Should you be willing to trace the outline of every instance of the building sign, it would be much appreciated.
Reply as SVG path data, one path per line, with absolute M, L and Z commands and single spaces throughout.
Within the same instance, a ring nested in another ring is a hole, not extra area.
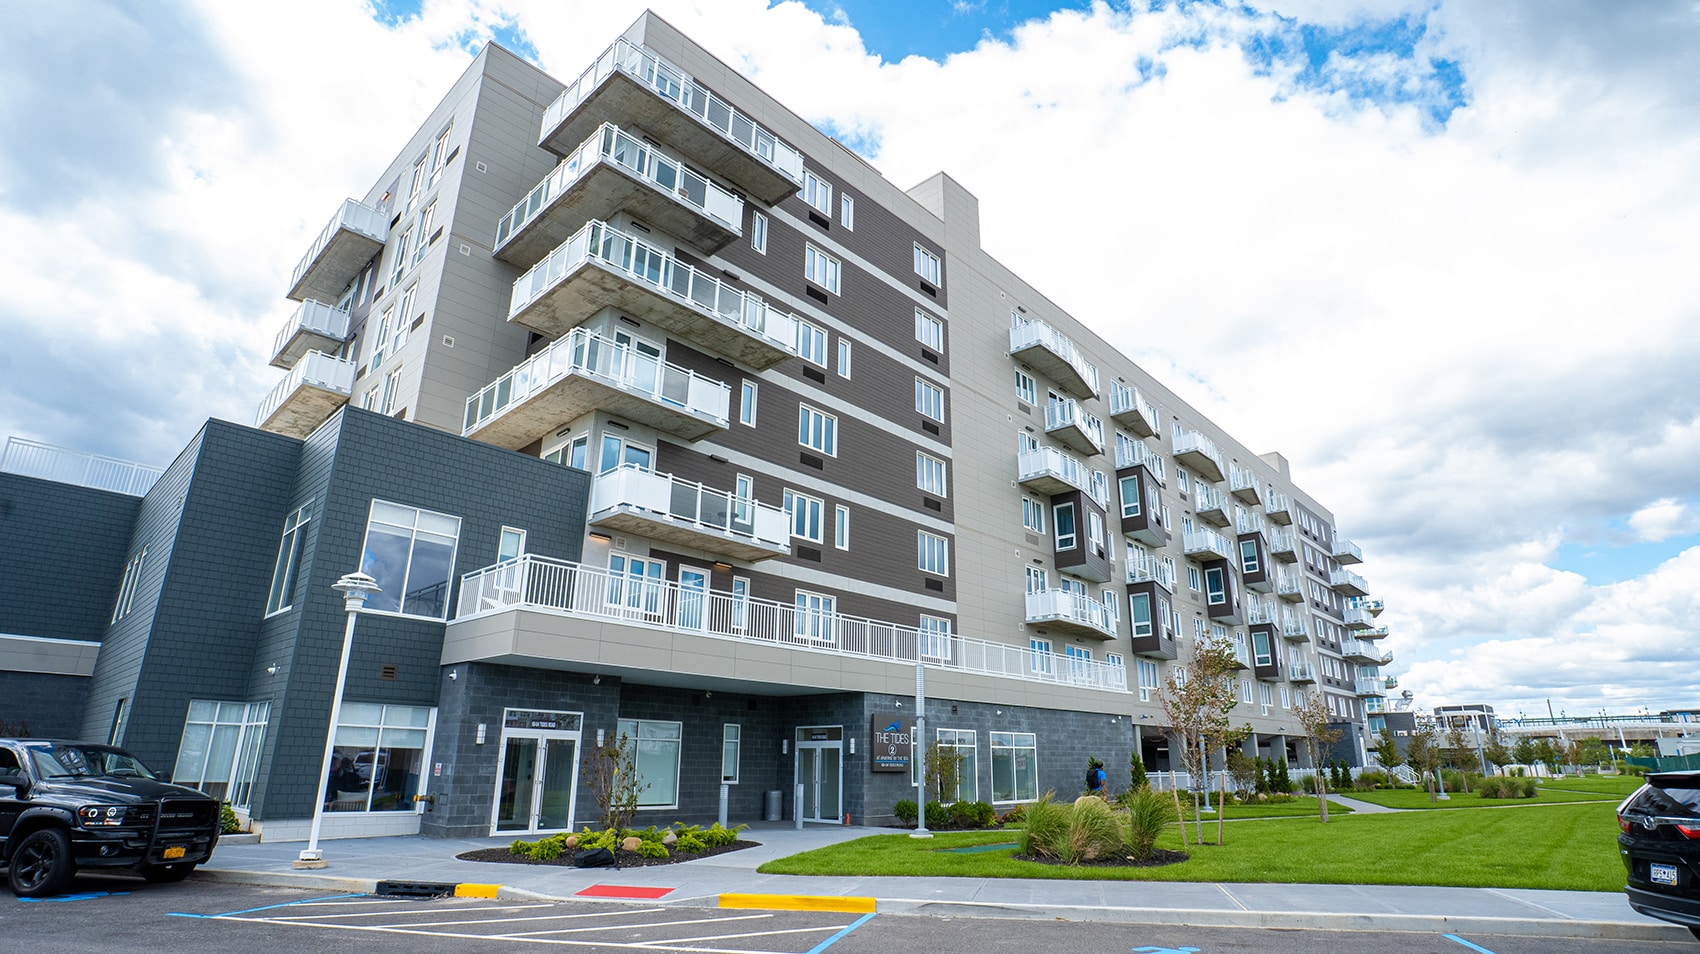
M 504 709 L 504 728 L 577 731 L 581 728 L 582 714 L 569 712 Z
M 870 738 L 871 770 L 875 772 L 909 772 L 911 764 L 913 739 L 912 727 L 900 713 L 877 713 L 872 716 Z

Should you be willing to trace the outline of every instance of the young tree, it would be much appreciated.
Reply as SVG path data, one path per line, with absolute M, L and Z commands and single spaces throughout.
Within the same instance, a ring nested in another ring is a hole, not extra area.
M 596 749 L 592 769 L 592 790 L 599 809 L 601 826 L 605 830 L 622 832 L 629 828 L 636 811 L 641 792 L 648 788 L 648 783 L 639 780 L 636 764 L 637 743 L 622 733 L 618 739 Z
M 1342 730 L 1330 728 L 1330 724 L 1336 717 L 1328 709 L 1324 695 L 1320 692 L 1306 691 L 1294 709 L 1304 734 L 1305 745 L 1314 769 L 1313 776 L 1321 823 L 1328 823 L 1327 782 L 1324 772 L 1324 756 L 1330 747 L 1341 738 Z
M 1548 772 L 1552 773 L 1559 760 L 1560 754 L 1552 739 L 1541 738 L 1534 743 L 1532 753 L 1532 761 L 1538 762 L 1546 767 Z
M 1202 845 L 1201 789 L 1208 767 L 1204 754 L 1206 747 L 1217 748 L 1233 731 L 1228 715 L 1237 703 L 1231 675 L 1239 668 L 1232 643 L 1225 637 L 1206 636 L 1196 640 L 1189 668 L 1182 675 L 1174 669 L 1166 676 L 1159 697 L 1173 739 L 1171 757 L 1178 747 L 1184 766 L 1194 781 L 1192 788 L 1198 839 Z
M 1228 751 L 1227 762 L 1227 771 L 1234 781 L 1237 791 L 1243 799 L 1259 790 L 1261 777 L 1261 760 L 1248 755 L 1236 748 Z
M 1409 738 L 1406 754 L 1406 759 L 1411 768 L 1423 776 L 1432 802 L 1438 800 L 1435 782 L 1443 761 L 1436 728 L 1432 725 L 1419 725 Z
M 1130 757 L 1130 779 L 1129 792 L 1136 792 L 1149 787 L 1149 782 L 1147 776 L 1146 768 L 1138 751 L 1133 751 Z
M 1487 761 L 1496 769 L 1512 762 L 1513 757 L 1502 732 L 1496 722 L 1488 729 L 1483 746 L 1483 753 Z
M 1376 756 L 1381 765 L 1390 772 L 1405 762 L 1405 757 L 1400 751 L 1395 737 L 1392 730 L 1384 727 L 1380 732 L 1378 740 L 1371 750 Z
M 1532 765 L 1536 760 L 1536 747 L 1533 739 L 1527 736 L 1520 736 L 1511 747 L 1511 761 L 1520 765 Z
M 925 755 L 925 773 L 936 802 L 943 805 L 948 795 L 953 802 L 960 789 L 960 780 L 963 754 L 953 746 L 940 746 L 936 741 L 928 745 Z

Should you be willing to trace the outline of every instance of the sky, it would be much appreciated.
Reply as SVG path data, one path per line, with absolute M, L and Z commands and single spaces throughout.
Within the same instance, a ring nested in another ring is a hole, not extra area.
M 980 198 L 983 246 L 1256 452 L 1277 451 L 1367 557 L 1359 570 L 1386 604 L 1395 673 L 1421 706 L 1484 702 L 1512 715 L 1700 707 L 1700 266 L 1700 8 L 1690 2 L 1558 0 L 1281 0 L 1138 2 L 652 0 L 656 11 L 905 188 L 943 169 Z M 266 366 L 273 337 L 294 306 L 283 298 L 291 269 L 343 197 L 362 194 L 486 41 L 494 38 L 569 80 L 643 10 L 628 0 L 293 0 L 289 5 L 150 0 L 28 5 L 0 4 L 0 434 L 164 465 L 209 415 L 244 422 L 282 374 Z

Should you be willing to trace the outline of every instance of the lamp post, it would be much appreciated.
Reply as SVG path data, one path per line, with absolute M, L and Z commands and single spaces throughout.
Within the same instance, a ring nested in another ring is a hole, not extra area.
M 357 615 L 371 595 L 381 592 L 375 579 L 357 570 L 342 577 L 331 587 L 343 594 L 347 619 L 317 789 L 308 847 L 301 851 L 293 866 L 297 868 L 322 868 L 327 866 L 318 847 L 334 751 L 336 729 L 339 723 Z
M 916 689 L 915 694 L 916 717 L 915 724 L 915 746 L 916 756 L 921 760 L 917 790 L 917 828 L 909 837 L 921 839 L 929 839 L 933 836 L 926 826 L 926 789 L 927 779 L 925 735 L 925 666 L 918 659 L 915 668 Z

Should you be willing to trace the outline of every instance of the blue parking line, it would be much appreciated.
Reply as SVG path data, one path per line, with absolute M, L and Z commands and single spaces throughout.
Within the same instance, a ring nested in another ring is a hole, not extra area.
M 168 912 L 167 916 L 173 916 L 195 918 L 221 918 L 287 907 L 296 905 L 351 898 L 366 897 L 365 893 L 352 893 L 346 894 L 301 900 L 245 909 L 217 914 L 203 914 L 176 912 Z
M 55 902 L 67 902 L 93 899 L 111 896 L 126 895 L 130 892 L 110 892 L 100 891 L 74 894 L 70 894 L 39 898 L 17 898 L 18 901 L 28 903 Z
M 1495 954 L 1488 949 L 1475 944 L 1453 934 L 1442 934 L 1443 937 L 1454 942 L 1481 954 Z
M 863 924 L 875 917 L 875 913 L 868 913 L 861 917 L 805 953 L 808 954 L 820 954 Z

